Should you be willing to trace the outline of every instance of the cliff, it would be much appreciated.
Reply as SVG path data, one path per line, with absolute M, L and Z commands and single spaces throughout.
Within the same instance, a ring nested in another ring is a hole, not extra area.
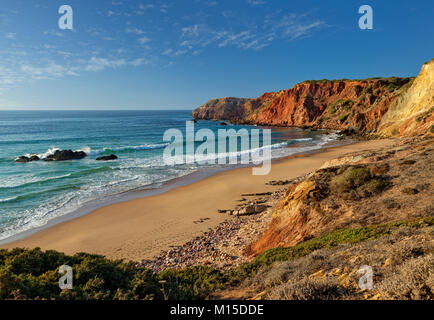
M 307 81 L 297 84 L 290 89 L 277 92 L 266 93 L 257 99 L 233 98 L 214 99 L 196 109 L 192 113 L 193 118 L 208 120 L 228 120 L 239 123 L 266 125 L 308 127 L 326 129 L 353 129 L 362 133 L 379 133 L 385 136 L 400 134 L 419 134 L 431 130 L 434 89 L 434 59 L 423 65 L 420 75 L 416 78 L 375 78 L 360 80 L 319 80 Z
M 424 64 L 420 73 L 409 89 L 402 93 L 381 120 L 378 130 L 381 134 L 388 136 L 393 135 L 409 135 L 422 134 L 428 132 L 433 133 L 433 128 L 434 116 L 433 112 L 434 108 L 434 58 L 431 61 Z
M 408 138 L 395 146 L 374 152 L 363 151 L 327 162 L 322 168 L 311 174 L 301 182 L 290 185 L 278 206 L 273 212 L 273 218 L 268 228 L 261 237 L 247 248 L 246 254 L 255 255 L 272 248 L 293 246 L 307 240 L 339 229 L 361 227 L 397 221 L 407 221 L 418 218 L 432 217 L 434 212 L 432 202 L 433 184 L 434 168 L 432 160 L 434 153 L 434 137 Z

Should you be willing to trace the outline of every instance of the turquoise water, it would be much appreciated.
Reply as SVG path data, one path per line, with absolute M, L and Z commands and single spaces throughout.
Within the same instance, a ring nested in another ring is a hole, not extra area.
M 190 164 L 167 166 L 162 160 L 163 151 L 167 143 L 163 141 L 163 135 L 166 129 L 175 128 L 185 132 L 185 122 L 191 118 L 190 111 L 0 111 L 0 241 L 21 232 L 44 226 L 53 219 L 73 213 L 91 201 L 108 199 L 114 195 L 151 186 L 157 188 L 166 182 L 195 172 L 215 169 L 219 165 L 201 165 L 194 163 Z M 273 158 L 320 148 L 334 137 L 295 128 L 293 129 L 272 129 Z M 45 162 L 17 163 L 13 161 L 18 156 L 36 154 L 43 157 L 58 149 L 84 150 L 89 156 L 82 160 L 58 162 Z M 237 130 L 241 128 L 252 129 L 248 126 L 220 126 L 219 122 L 199 121 L 195 125 L 195 129 L 208 128 L 215 132 L 219 129 L 232 128 Z M 97 156 L 115 154 L 120 158 L 116 161 L 104 162 L 94 161 Z

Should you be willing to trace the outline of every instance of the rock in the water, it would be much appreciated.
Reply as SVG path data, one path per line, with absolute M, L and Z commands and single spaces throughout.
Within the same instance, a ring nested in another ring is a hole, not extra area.
M 225 126 L 228 124 L 225 122 L 220 122 L 220 125 Z
M 21 163 L 25 163 L 30 161 L 30 158 L 25 156 L 21 156 L 17 158 L 16 157 L 15 162 Z
M 88 155 L 84 152 L 82 151 L 62 150 L 56 150 L 54 154 L 50 155 L 43 159 L 45 161 L 60 161 L 73 160 L 77 160 L 82 159 Z
M 108 156 L 103 156 L 96 158 L 96 161 L 104 161 L 115 160 L 119 158 L 116 155 L 112 154 Z
M 32 155 L 31 157 L 23 156 L 21 156 L 15 159 L 15 162 L 21 163 L 25 163 L 34 161 L 38 161 L 41 159 L 36 155 Z
M 30 161 L 39 161 L 40 160 L 39 156 L 35 155 L 32 155 L 29 160 Z

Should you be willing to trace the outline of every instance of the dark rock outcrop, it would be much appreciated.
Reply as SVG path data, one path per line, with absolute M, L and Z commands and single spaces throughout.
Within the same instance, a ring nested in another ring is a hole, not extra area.
M 21 163 L 25 163 L 30 161 L 30 158 L 25 156 L 21 156 L 17 158 L 16 157 L 15 162 Z
M 39 161 L 40 160 L 39 156 L 35 155 L 32 155 L 29 160 L 32 161 Z
M 21 156 L 15 159 L 15 162 L 22 163 L 32 162 L 34 161 L 38 161 L 41 159 L 36 155 L 32 155 L 31 157 L 23 156 Z
M 119 159 L 118 158 L 116 155 L 112 154 L 111 155 L 105 156 L 103 156 L 96 158 L 96 161 L 107 161 Z
M 50 155 L 43 159 L 45 161 L 60 161 L 73 160 L 77 160 L 85 158 L 87 155 L 86 153 L 82 151 L 62 150 L 56 150 L 54 154 Z

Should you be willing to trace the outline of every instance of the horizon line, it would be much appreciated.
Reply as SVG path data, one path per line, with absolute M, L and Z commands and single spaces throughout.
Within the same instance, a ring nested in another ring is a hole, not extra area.
M 0 111 L 191 111 L 195 109 L 193 108 L 158 108 L 153 109 L 143 108 L 130 109 L 130 108 L 125 109 L 117 108 L 64 108 L 60 108 L 50 107 L 42 109 L 36 109 L 39 107 L 31 108 L 27 107 L 23 108 L 9 108 L 5 107 L 5 108 L 0 107 Z

